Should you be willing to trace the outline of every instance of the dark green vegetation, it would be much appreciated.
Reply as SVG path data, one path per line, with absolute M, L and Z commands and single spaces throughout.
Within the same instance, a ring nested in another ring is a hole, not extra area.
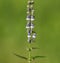
M 27 57 L 28 53 L 26 50 L 27 46 L 28 48 L 26 33 L 26 28 L 25 30 L 26 22 L 26 10 L 27 0 L 0 0 L 0 63 L 27 63 L 26 60 L 21 59 L 13 55 L 13 53 L 17 53 L 22 56 Z M 31 45 L 34 46 L 35 46 L 41 49 L 37 50 L 35 50 L 31 53 L 33 57 L 37 55 L 45 56 L 48 58 L 41 59 L 37 59 L 34 61 L 33 62 L 33 63 L 37 62 L 36 63 L 60 63 L 60 1 L 58 0 L 35 0 L 35 23 L 34 21 L 35 25 L 35 28 L 34 28 L 37 33 L 37 37 L 34 44 Z

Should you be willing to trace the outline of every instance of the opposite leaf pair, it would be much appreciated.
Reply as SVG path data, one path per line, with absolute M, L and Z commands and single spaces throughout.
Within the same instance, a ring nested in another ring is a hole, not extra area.
M 19 54 L 14 53 L 14 55 L 22 59 L 28 60 L 29 59 L 23 56 L 17 55 Z M 30 59 L 33 60 L 34 60 L 38 58 L 45 58 L 45 56 L 35 56 Z

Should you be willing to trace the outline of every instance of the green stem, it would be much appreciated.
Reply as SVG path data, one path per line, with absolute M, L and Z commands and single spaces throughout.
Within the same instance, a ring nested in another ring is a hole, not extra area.
M 30 62 L 31 58 L 31 53 L 29 51 L 29 63 L 31 63 L 31 60 Z
M 28 63 L 31 63 L 31 51 L 29 51 L 28 56 L 29 56 L 28 59 Z M 29 44 L 29 49 L 31 46 L 31 44 Z

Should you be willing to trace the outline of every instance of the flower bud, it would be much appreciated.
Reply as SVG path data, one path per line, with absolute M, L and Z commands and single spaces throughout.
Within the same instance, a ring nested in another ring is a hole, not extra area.
M 35 27 L 34 26 L 31 22 L 31 29 Z
M 31 20 L 31 16 L 29 14 L 26 19 L 27 20 Z
M 27 5 L 27 9 L 28 8 L 31 6 Z
M 36 33 L 33 33 L 32 38 L 35 39 L 36 37 Z
M 27 30 L 29 28 L 31 28 L 31 22 L 28 22 L 26 26 Z
M 30 5 L 34 4 L 34 1 L 28 1 L 29 6 Z
M 33 5 L 30 5 L 31 8 L 33 8 Z
M 31 15 L 31 21 L 34 21 L 35 20 L 33 15 L 32 17 Z
M 32 17 L 34 13 L 34 10 L 32 10 L 31 13 Z
M 26 36 L 29 38 L 32 36 L 30 35 Z
M 26 26 L 27 29 L 31 27 L 27 26 Z

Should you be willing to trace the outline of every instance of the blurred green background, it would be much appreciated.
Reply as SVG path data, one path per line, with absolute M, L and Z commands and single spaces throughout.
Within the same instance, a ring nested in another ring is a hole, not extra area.
M 27 36 L 26 29 L 25 28 L 27 20 L 26 22 L 25 18 L 26 20 L 26 10 L 27 0 L 0 0 L 0 63 L 26 63 L 28 62 L 15 56 L 14 57 L 13 53 L 21 54 L 20 55 L 28 57 L 28 51 L 27 53 L 26 49 L 28 46 L 27 40 Z M 35 30 L 37 34 L 37 39 L 36 37 L 35 43 L 32 44 L 32 46 L 40 47 L 40 50 L 31 51 L 33 52 L 31 53 L 33 56 L 36 55 L 43 55 L 47 57 L 43 59 L 37 59 L 34 61 L 32 62 L 35 63 L 60 63 L 60 1 L 58 0 L 35 0 L 35 6 L 34 4 L 35 12 L 35 18 L 34 25 L 35 23 L 35 27 L 34 31 Z

